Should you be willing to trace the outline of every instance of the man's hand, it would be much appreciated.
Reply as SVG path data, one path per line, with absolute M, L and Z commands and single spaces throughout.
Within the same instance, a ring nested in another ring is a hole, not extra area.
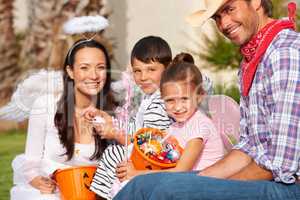
M 213 165 L 205 169 L 198 174 L 198 175 L 225 179 L 230 177 L 237 173 L 247 166 L 252 162 L 252 158 L 243 152 L 238 150 L 233 150 L 223 158 Z
M 30 185 L 39 190 L 40 190 L 41 193 L 48 194 L 54 193 L 56 186 L 55 182 L 51 179 L 46 177 L 40 176 L 35 177 L 31 182 L 30 180 Z
M 272 173 L 256 164 L 256 162 L 249 156 L 243 152 L 238 150 L 232 150 L 227 156 L 210 167 L 206 168 L 197 175 L 219 178 L 227 179 L 242 180 L 272 180 Z

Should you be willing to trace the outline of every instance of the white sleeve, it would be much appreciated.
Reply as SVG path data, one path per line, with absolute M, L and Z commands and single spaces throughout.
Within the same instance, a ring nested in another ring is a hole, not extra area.
M 30 113 L 28 127 L 26 143 L 25 152 L 25 160 L 23 168 L 24 178 L 25 176 L 26 181 L 30 182 L 33 178 L 41 174 L 41 163 L 44 151 L 45 138 L 47 133 L 47 129 L 51 121 L 49 120 L 53 120 L 53 106 L 51 106 L 51 97 L 47 96 L 43 96 L 37 99 L 33 104 L 32 109 Z

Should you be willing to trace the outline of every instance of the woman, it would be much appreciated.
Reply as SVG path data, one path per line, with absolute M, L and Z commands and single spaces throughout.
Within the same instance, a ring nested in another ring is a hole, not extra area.
M 107 141 L 96 134 L 95 126 L 90 120 L 92 115 L 101 110 L 112 111 L 113 107 L 113 99 L 110 93 L 111 74 L 109 57 L 107 51 L 104 46 L 93 40 L 79 40 L 70 49 L 65 59 L 63 79 L 64 81 L 64 91 L 57 103 L 58 98 L 54 94 L 43 96 L 36 100 L 30 114 L 25 154 L 16 157 L 12 164 L 14 169 L 14 186 L 11 191 L 11 199 L 28 199 L 32 200 L 39 199 L 60 199 L 55 184 L 51 178 L 52 173 L 57 169 L 69 166 L 91 165 L 95 165 L 98 160 L 107 146 Z M 89 113 L 88 117 L 85 113 Z

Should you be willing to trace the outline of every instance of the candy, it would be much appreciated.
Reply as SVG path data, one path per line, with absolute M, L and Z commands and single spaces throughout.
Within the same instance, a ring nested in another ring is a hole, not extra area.
M 105 123 L 105 119 L 99 116 L 97 116 L 93 118 L 93 123 L 98 124 L 104 124 Z
M 176 150 L 170 150 L 167 155 L 166 157 L 170 160 L 174 162 L 177 162 L 175 161 L 179 160 L 180 156 L 180 153 Z
M 138 145 L 142 145 L 144 141 L 142 139 L 138 139 L 137 142 Z
M 145 154 L 149 153 L 153 153 L 158 154 L 160 153 L 162 149 L 162 146 L 158 141 L 152 140 L 148 142 L 143 144 L 145 146 L 144 149 L 145 149 L 144 152 Z
M 136 141 L 139 148 L 142 152 L 152 160 L 158 162 L 168 164 L 172 163 L 176 163 L 180 157 L 180 154 L 176 144 L 177 140 L 174 143 L 174 140 L 162 141 L 163 136 L 161 135 L 151 133 L 153 132 L 148 131 L 143 133 L 136 136 Z

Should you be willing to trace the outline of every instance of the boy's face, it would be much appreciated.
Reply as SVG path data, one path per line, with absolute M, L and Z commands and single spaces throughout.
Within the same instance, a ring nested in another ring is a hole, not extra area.
M 201 95 L 197 94 L 196 89 L 196 88 L 193 84 L 180 81 L 176 81 L 178 82 L 167 82 L 163 84 L 162 91 L 162 98 L 165 102 L 166 110 L 169 116 L 173 118 L 176 122 L 184 122 L 190 118 L 197 109 L 198 107 L 198 103 L 199 103 L 201 99 Z
M 136 83 L 143 91 L 146 94 L 151 94 L 155 92 L 159 87 L 162 73 L 165 69 L 164 65 L 158 62 L 145 63 L 136 59 L 134 59 L 132 65 L 133 76 Z

